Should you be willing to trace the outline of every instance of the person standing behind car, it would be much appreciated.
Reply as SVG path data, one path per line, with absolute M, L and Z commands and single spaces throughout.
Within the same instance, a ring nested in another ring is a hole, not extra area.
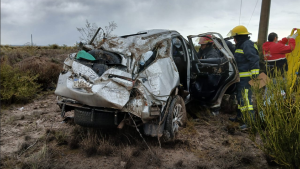
M 295 47 L 295 38 L 297 37 L 298 33 L 295 34 L 287 38 L 284 38 L 280 41 L 278 41 L 278 37 L 276 33 L 273 32 L 268 35 L 268 42 L 265 42 L 262 47 L 264 56 L 264 59 L 267 64 L 268 68 L 272 68 L 270 72 L 269 72 L 273 77 L 274 73 L 274 71 L 275 65 L 283 75 L 284 70 L 288 72 L 288 66 L 286 56 L 284 55 L 293 51 Z M 288 45 L 284 44 L 288 43 Z
M 215 58 L 220 58 L 221 56 L 213 46 L 213 41 L 214 40 L 210 39 L 212 37 L 211 35 L 207 35 L 208 37 L 200 37 L 199 39 L 199 43 L 197 43 L 201 45 L 198 54 L 197 52 L 198 59 L 202 59 Z M 210 38 L 208 38 L 209 36 Z
M 253 78 L 257 77 L 259 73 L 259 55 L 258 50 L 256 45 L 251 41 L 249 36 L 250 34 L 245 26 L 240 25 L 235 27 L 229 32 L 229 36 L 233 37 L 236 44 L 236 49 L 234 55 L 237 65 L 239 72 L 240 78 L 240 82 L 237 83 L 237 99 L 239 104 L 236 117 L 234 118 L 229 118 L 229 120 L 234 121 L 240 121 L 242 116 L 242 112 L 249 111 L 251 119 L 255 119 L 254 114 L 252 102 L 251 97 L 252 99 L 252 93 L 250 89 L 251 87 L 248 82 Z M 246 129 L 248 125 L 244 124 L 239 127 L 242 129 Z

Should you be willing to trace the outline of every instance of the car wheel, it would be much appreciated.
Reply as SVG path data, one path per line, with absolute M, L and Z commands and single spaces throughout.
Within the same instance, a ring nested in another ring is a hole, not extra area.
M 167 117 L 165 125 L 164 137 L 166 141 L 171 141 L 175 139 L 176 134 L 178 131 L 179 127 L 181 127 L 185 126 L 187 118 L 185 104 L 183 99 L 178 95 L 174 97 L 173 98 L 169 106 L 168 110 L 167 111 L 166 109 Z

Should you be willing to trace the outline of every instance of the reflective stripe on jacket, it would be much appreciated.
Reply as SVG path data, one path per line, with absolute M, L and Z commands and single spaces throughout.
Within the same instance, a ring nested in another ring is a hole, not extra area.
M 254 76 L 256 77 L 259 73 L 259 56 L 257 46 L 252 41 L 248 40 L 246 40 L 236 48 L 234 56 L 237 64 L 241 79 L 243 77 L 249 77 Z

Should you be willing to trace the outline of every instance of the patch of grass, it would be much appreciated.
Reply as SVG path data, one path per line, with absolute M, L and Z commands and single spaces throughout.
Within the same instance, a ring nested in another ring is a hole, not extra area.
M 97 151 L 99 143 L 99 137 L 97 131 L 93 129 L 89 130 L 88 129 L 87 135 L 82 135 L 82 139 L 81 146 L 83 149 L 85 153 L 86 157 L 90 157 L 96 155 L 97 153 Z
M 97 146 L 95 145 L 90 145 L 86 147 L 84 147 L 84 151 L 87 158 L 88 157 L 95 156 L 97 153 Z
M 97 154 L 99 155 L 106 156 L 110 156 L 114 155 L 117 148 L 108 141 L 110 140 L 105 140 L 103 139 L 100 143 L 100 144 L 97 150 Z
M 162 143 L 162 147 L 164 147 L 166 149 L 174 149 L 179 147 L 182 148 L 186 149 L 190 149 L 192 146 L 189 140 L 181 140 L 177 139 L 171 142 L 164 142 Z
M 193 118 L 192 120 L 191 118 L 187 120 L 186 127 L 179 132 L 186 135 L 193 135 L 198 134 L 196 129 L 195 126 L 195 121 L 194 123 Z
M 48 148 L 46 144 L 42 147 L 42 149 L 41 150 L 34 154 L 30 156 L 27 162 L 26 162 L 28 166 L 30 166 L 31 169 L 49 168 L 51 168 L 52 150 Z
M 63 131 L 56 131 L 54 135 L 55 138 L 57 142 L 57 145 L 67 145 L 68 144 L 67 139 L 67 133 L 66 135 L 65 131 L 61 130 Z
M 0 163 L 0 168 L 14 168 L 15 166 L 16 161 L 15 160 L 13 157 L 9 156 L 4 156 L 6 157 L 1 158 Z
M 146 157 L 149 157 L 145 160 L 147 160 L 146 163 L 148 165 L 152 165 L 157 167 L 161 167 L 162 163 L 161 158 L 159 154 L 160 153 L 155 152 L 151 152 L 149 149 L 146 153 Z
M 69 144 L 68 144 L 70 149 L 78 149 L 80 146 L 80 137 L 78 136 L 72 136 L 69 142 Z
M 132 151 L 130 147 L 126 147 L 124 150 L 123 152 L 122 150 L 121 157 L 121 163 L 122 161 L 125 165 L 124 166 L 125 169 L 128 169 L 132 167 L 133 165 L 132 155 L 131 157 L 132 153 Z
M 14 115 L 10 116 L 6 121 L 5 124 L 12 125 L 13 125 L 16 120 L 18 120 L 18 116 Z
M 132 152 L 132 156 L 135 157 L 137 157 L 141 155 L 141 149 L 139 148 L 135 148 Z

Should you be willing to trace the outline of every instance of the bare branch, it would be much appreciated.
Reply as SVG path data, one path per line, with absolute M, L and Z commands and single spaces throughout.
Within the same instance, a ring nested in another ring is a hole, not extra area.
M 98 28 L 99 28 L 95 23 L 91 23 L 87 20 L 86 19 L 85 26 L 86 27 L 78 28 L 77 27 L 77 31 L 80 32 L 81 36 L 79 37 L 81 41 L 83 41 L 85 43 L 89 43 L 95 34 Z M 94 40 L 94 41 L 97 45 L 103 38 L 107 38 L 112 37 L 112 31 L 116 29 L 117 28 L 117 24 L 113 21 L 108 23 L 110 24 L 109 25 L 104 27 L 106 29 L 104 30 L 102 29 L 103 32 L 102 33 L 98 33 Z M 102 36 L 106 35 L 105 36 L 105 37 Z

